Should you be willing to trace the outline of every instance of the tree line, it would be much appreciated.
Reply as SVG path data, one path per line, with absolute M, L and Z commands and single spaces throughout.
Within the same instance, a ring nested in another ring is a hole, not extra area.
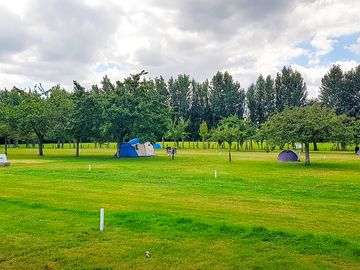
M 266 140 L 271 140 L 262 127 L 274 116 L 291 108 L 307 107 L 315 103 L 332 110 L 338 115 L 346 115 L 347 126 L 358 126 L 357 122 L 360 117 L 360 66 L 347 72 L 342 71 L 340 66 L 334 65 L 322 79 L 318 99 L 309 100 L 307 96 L 306 84 L 301 74 L 290 67 L 284 67 L 275 77 L 259 75 L 256 81 L 245 90 L 228 72 L 218 72 L 210 79 L 199 83 L 188 75 L 182 74 L 167 81 L 161 76 L 154 79 L 145 79 L 146 71 L 130 76 L 121 81 L 112 82 L 106 75 L 99 85 L 93 85 L 90 89 L 86 89 L 76 80 L 71 92 L 58 85 L 46 90 L 40 85 L 27 90 L 17 88 L 0 90 L 0 137 L 4 137 L 6 149 L 10 139 L 15 143 L 20 140 L 27 142 L 37 141 L 39 145 L 39 154 L 43 156 L 43 142 L 48 141 L 58 142 L 58 146 L 70 141 L 75 142 L 77 157 L 79 153 L 79 143 L 87 141 L 93 141 L 100 144 L 115 140 L 118 144 L 133 137 L 139 137 L 145 140 L 155 141 L 165 137 L 177 142 L 181 139 L 204 140 L 212 139 L 221 143 L 226 141 L 230 144 L 237 142 L 240 148 L 246 140 L 253 140 L 261 144 Z M 352 139 L 336 139 L 343 145 L 357 139 L 354 132 Z M 313 144 L 325 140 L 313 137 Z M 237 134 L 233 136 L 231 131 L 236 129 Z M 316 124 L 316 119 L 311 120 Z

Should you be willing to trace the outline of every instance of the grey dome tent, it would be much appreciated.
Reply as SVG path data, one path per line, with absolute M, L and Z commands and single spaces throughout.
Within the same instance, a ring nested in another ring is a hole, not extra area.
M 360 150 L 358 150 L 357 153 L 357 155 L 360 155 Z
M 283 150 L 278 156 L 277 160 L 280 162 L 296 162 L 300 161 L 300 157 L 297 152 L 296 152 L 292 150 Z

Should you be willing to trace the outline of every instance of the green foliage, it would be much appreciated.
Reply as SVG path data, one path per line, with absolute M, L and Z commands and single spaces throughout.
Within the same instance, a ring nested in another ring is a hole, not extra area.
M 241 135 L 240 128 L 241 123 L 239 118 L 236 116 L 230 116 L 220 120 L 218 125 L 216 129 L 212 131 L 212 138 L 219 143 L 219 147 L 223 142 L 227 142 L 229 145 L 229 160 L 231 163 L 231 149 L 232 143 L 237 141 Z
M 187 131 L 186 133 L 186 128 L 187 128 L 189 124 L 189 120 L 179 119 L 180 120 L 176 122 L 172 120 L 171 119 L 168 125 L 166 136 L 166 138 L 172 139 L 175 143 L 177 148 L 179 146 L 178 143 L 180 139 L 185 139 L 188 135 Z
M 245 91 L 241 88 L 239 83 L 234 81 L 231 75 L 227 72 L 223 73 L 217 72 L 212 79 L 211 82 L 209 97 L 209 103 L 211 107 L 212 117 L 211 127 L 215 127 L 222 118 L 234 115 L 238 116 L 239 118 L 243 118 L 244 112 Z
M 350 129 L 348 119 L 344 116 L 337 116 L 334 111 L 328 108 L 324 108 L 317 104 L 301 107 L 287 108 L 282 112 L 275 115 L 266 122 L 262 128 L 267 140 L 278 145 L 284 145 L 287 143 L 294 143 L 299 142 L 304 143 L 307 148 L 311 142 L 342 141 L 351 139 L 352 133 Z M 309 149 L 306 149 L 306 154 L 309 154 Z M 307 163 L 311 163 L 309 159 Z
M 352 125 L 354 141 L 355 145 L 359 145 L 360 143 L 360 119 L 358 119 L 354 121 L 353 120 Z
M 295 107 L 305 105 L 307 96 L 306 85 L 302 76 L 299 71 L 295 71 L 290 67 L 283 67 L 281 73 L 277 73 L 275 81 L 275 103 L 276 111 L 279 112 L 283 111 L 287 107 Z
M 347 72 L 343 72 L 339 65 L 334 65 L 325 76 L 321 79 L 320 95 L 320 99 L 321 103 L 328 107 L 332 108 L 336 110 L 337 114 L 346 114 L 352 117 L 360 118 L 360 107 L 359 103 L 360 97 L 360 90 L 359 86 L 360 82 L 360 66 Z
M 51 108 L 52 114 L 54 120 L 51 129 L 49 133 L 49 138 L 63 143 L 72 139 L 70 131 L 71 128 L 70 123 L 71 123 L 70 112 L 74 112 L 74 103 L 71 97 L 70 93 L 66 92 L 67 91 L 59 86 L 61 85 L 55 85 L 50 91 L 50 95 L 48 101 Z
M 204 121 L 203 121 L 200 126 L 199 130 L 199 134 L 203 140 L 203 141 L 206 140 L 209 134 L 209 130 L 206 122 Z

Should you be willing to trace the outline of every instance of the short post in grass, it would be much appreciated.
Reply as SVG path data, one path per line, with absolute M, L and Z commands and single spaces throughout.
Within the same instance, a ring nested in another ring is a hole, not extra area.
M 217 170 L 215 170 L 214 173 L 214 177 L 217 178 Z
M 324 153 L 324 157 L 323 157 L 325 161 L 326 157 Z
M 91 164 L 89 164 L 88 167 L 88 171 L 91 171 Z
M 104 230 L 104 208 L 100 208 L 100 231 L 103 232 Z

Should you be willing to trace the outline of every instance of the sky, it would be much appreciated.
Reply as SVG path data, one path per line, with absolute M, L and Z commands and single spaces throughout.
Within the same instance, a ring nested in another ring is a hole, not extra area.
M 289 66 L 301 72 L 305 80 L 310 97 L 317 97 L 322 78 L 334 64 L 340 65 L 344 70 L 348 70 L 360 64 L 360 1 L 356 0 L 173 0 L 121 0 L 0 0 L 0 89 L 16 87 L 31 88 L 40 83 L 47 88 L 59 83 L 67 89 L 72 91 L 74 79 L 87 87 L 99 83 L 106 74 L 113 82 L 146 69 L 148 78 L 154 78 L 161 75 L 166 79 L 179 74 L 188 74 L 199 82 L 210 78 L 218 71 L 227 71 L 246 89 L 261 74 L 275 76 L 283 66 Z

